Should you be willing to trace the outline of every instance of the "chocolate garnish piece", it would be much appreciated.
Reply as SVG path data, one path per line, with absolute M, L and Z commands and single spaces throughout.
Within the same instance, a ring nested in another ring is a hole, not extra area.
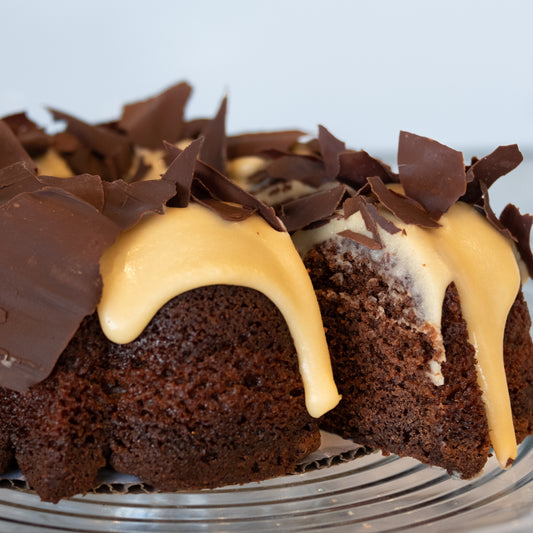
M 319 124 L 319 130 L 318 139 L 320 150 L 324 163 L 326 174 L 331 181 L 339 174 L 340 168 L 340 162 L 339 158 L 340 154 L 346 151 L 345 143 L 341 141 L 331 134 L 326 128 Z
M 512 204 L 508 204 L 501 213 L 500 218 L 501 223 L 511 232 L 517 242 L 517 248 L 523 261 L 526 265 L 530 277 L 533 277 L 533 256 L 530 245 L 530 235 L 533 222 L 533 216 L 529 214 L 522 215 L 517 207 Z
M 30 156 L 35 157 L 41 155 L 46 151 L 50 144 L 50 137 L 40 128 L 23 113 L 18 113 L 2 118 L 14 133 Z
M 202 147 L 203 142 L 203 138 L 199 138 L 194 141 L 175 157 L 169 166 L 166 172 L 162 177 L 162 180 L 169 181 L 175 184 L 176 190 L 175 196 L 168 201 L 168 205 L 172 207 L 178 207 L 182 208 L 188 206 L 191 196 L 191 187 L 197 158 Z
M 6 322 L 7 320 L 8 314 L 6 310 L 2 308 L 0 308 L 0 324 L 2 324 Z
M 208 197 L 203 198 L 193 195 L 196 202 L 218 214 L 223 219 L 232 222 L 239 222 L 245 220 L 257 211 L 254 209 L 227 203 Z
M 466 179 L 463 156 L 461 152 L 452 149 L 433 140 L 410 133 L 402 131 L 399 138 L 398 157 L 399 179 L 407 196 L 415 200 L 426 209 L 430 216 L 436 220 L 452 206 L 466 191 Z
M 233 159 L 238 157 L 254 155 L 260 155 L 268 151 L 273 150 L 288 154 L 292 148 L 305 133 L 298 130 L 286 130 L 288 131 L 265 132 L 246 134 L 231 136 L 227 137 L 227 155 L 228 159 Z
M 225 123 L 227 104 L 227 98 L 224 98 L 218 111 L 214 119 L 208 122 L 202 132 L 204 140 L 200 155 L 200 159 L 210 166 L 220 172 L 225 172 L 226 162 L 226 144 Z
M 85 316 L 93 312 L 100 298 L 101 282 L 98 265 L 102 252 L 116 239 L 117 227 L 90 205 L 62 189 L 46 188 L 39 191 L 21 194 L 0 207 L 0 267 L 4 273 L 0 278 L 1 307 L 9 313 L 9 320 L 0 325 L 0 352 L 3 357 L 0 368 L 0 385 L 20 392 L 46 378 L 52 370 L 59 356 Z
M 161 148 L 163 140 L 173 143 L 183 139 L 184 123 L 183 119 L 184 109 L 191 92 L 191 86 L 183 82 L 168 89 L 162 93 L 149 99 L 124 106 L 122 116 L 119 122 L 119 127 L 127 132 L 130 139 L 137 145 L 153 149 Z
M 97 176 L 85 175 L 62 179 L 44 176 L 36 178 L 20 163 L 3 170 L 12 172 L 12 188 L 19 184 L 19 192 L 0 205 L 0 264 L 3 274 L 0 278 L 0 308 L 5 310 L 9 319 L 0 325 L 0 385 L 22 392 L 48 376 L 59 356 L 85 316 L 93 313 L 101 295 L 101 280 L 99 272 L 99 263 L 102 253 L 113 243 L 120 232 L 132 226 L 147 212 L 161 212 L 165 202 L 175 194 L 175 184 L 169 181 L 159 180 L 129 184 L 122 181 L 104 182 Z M 8 190 L 10 185 L 3 175 L 3 182 Z M 35 181 L 39 182 L 40 188 L 36 189 Z
M 372 157 L 365 151 L 347 151 L 340 154 L 339 159 L 340 167 L 338 180 L 348 185 L 357 190 L 362 187 L 367 183 L 366 178 L 373 176 L 377 176 L 381 178 L 384 183 L 391 183 L 398 182 L 398 176 L 392 171 L 390 167 L 381 161 Z
M 97 210 L 102 211 L 104 204 L 104 189 L 100 177 L 88 174 L 82 174 L 67 179 L 48 176 L 39 176 L 38 179 L 42 186 L 55 187 L 66 191 L 96 208 Z
M 76 138 L 79 144 L 75 143 L 72 137 L 62 136 L 54 140 L 54 146 L 63 156 L 75 173 L 88 173 L 100 175 L 103 179 L 110 180 L 119 179 L 125 176 L 130 168 L 133 156 L 133 149 L 127 138 L 123 135 L 103 126 L 93 126 L 65 113 L 51 109 L 52 114 L 55 120 L 64 120 L 67 125 L 67 133 Z
M 382 244 L 379 242 L 363 234 L 347 229 L 342 231 L 337 234 L 342 237 L 347 238 L 370 249 L 375 250 L 382 249 Z
M 480 187 L 483 197 L 483 209 L 486 217 L 490 224 L 502 234 L 503 236 L 512 240 L 515 240 L 512 234 L 501 222 L 497 217 L 493 211 L 490 205 L 489 193 L 488 192 L 488 187 L 484 181 L 480 181 Z
M 252 195 L 244 190 L 215 169 L 211 167 L 197 158 L 194 173 L 191 183 L 191 198 L 208 207 L 213 208 L 220 204 L 216 202 L 206 202 L 208 198 L 219 202 L 240 204 L 250 214 L 256 212 L 266 220 L 272 227 L 278 231 L 285 231 L 285 228 L 272 207 L 268 206 Z M 180 155 L 182 151 L 170 143 L 164 142 L 165 149 L 172 159 Z M 178 200 L 171 199 L 168 203 L 171 205 Z M 225 214 L 221 212 L 220 214 L 223 218 Z M 224 212 L 228 212 L 224 206 Z M 182 189 L 180 196 L 184 193 Z
M 274 160 L 265 168 L 265 172 L 272 178 L 277 179 L 282 179 L 287 181 L 296 180 L 316 188 L 327 181 L 329 181 L 324 164 L 322 161 L 314 156 L 294 155 L 283 155 Z
M 373 192 L 382 204 L 398 218 L 407 224 L 414 224 L 422 227 L 431 228 L 435 228 L 440 227 L 440 224 L 429 216 L 423 208 L 412 199 L 388 189 L 379 177 L 370 177 L 368 180 Z
M 293 232 L 308 226 L 313 223 L 328 219 L 337 209 L 344 196 L 346 190 L 344 185 L 337 185 L 335 187 L 320 191 L 298 199 L 285 203 L 280 206 L 280 217 L 286 227 L 288 232 Z
M 480 203 L 482 195 L 480 184 L 482 182 L 486 184 L 487 188 L 491 186 L 496 180 L 505 175 L 518 166 L 523 160 L 523 156 L 518 148 L 516 144 L 512 145 L 500 146 L 490 154 L 478 160 L 474 160 L 472 164 L 468 169 L 466 175 L 468 183 L 466 192 L 461 198 L 461 200 L 469 203 L 476 204 Z
M 22 144 L 10 127 L 2 120 L 0 120 L 0 169 L 11 165 L 18 162 L 24 162 L 28 168 L 35 172 L 37 167 L 29 155 L 24 148 Z
M 41 185 L 35 174 L 31 172 L 25 162 L 18 162 L 0 169 L 0 205 L 10 200 L 18 194 L 25 192 L 30 192 L 40 189 Z

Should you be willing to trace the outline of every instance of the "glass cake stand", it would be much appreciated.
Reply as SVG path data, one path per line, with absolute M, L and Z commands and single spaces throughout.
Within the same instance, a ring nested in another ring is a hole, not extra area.
M 94 493 L 65 500 L 56 505 L 42 502 L 34 493 L 12 486 L 5 480 L 0 482 L 0 532 L 75 532 L 222 531 L 295 531 L 378 532 L 429 531 L 433 533 L 446 531 L 533 532 L 533 435 L 520 445 L 518 456 L 512 468 L 501 470 L 494 456 L 490 458 L 482 475 L 468 482 L 452 478 L 439 468 L 425 466 L 410 458 L 386 457 L 376 453 L 347 461 L 341 455 L 336 463 L 330 466 L 263 482 L 205 491 L 170 493 L 146 493 L 140 484 L 133 484 L 126 493 Z M 533 287 L 526 285 L 525 292 L 529 305 L 533 311 Z

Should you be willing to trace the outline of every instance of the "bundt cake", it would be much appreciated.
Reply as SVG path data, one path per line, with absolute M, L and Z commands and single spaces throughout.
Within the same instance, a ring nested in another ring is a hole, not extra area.
M 350 150 L 322 126 L 316 139 L 307 140 L 298 130 L 225 136 L 225 99 L 213 119 L 184 120 L 184 110 L 191 88 L 183 82 L 153 98 L 125 106 L 119 120 L 94 126 L 54 109 L 52 115 L 66 124 L 64 131 L 50 136 L 20 113 L 0 120 L 0 227 L 9 238 L 0 242 L 0 260 L 5 274 L 0 279 L 0 466 L 3 472 L 18 463 L 32 487 L 48 502 L 92 489 L 101 466 L 134 475 L 159 490 L 196 489 L 263 479 L 292 471 L 297 461 L 319 446 L 319 427 L 385 452 L 412 457 L 468 479 L 481 472 L 492 447 L 503 468 L 513 463 L 517 443 L 533 432 L 533 355 L 529 313 L 520 288 L 533 270 L 529 239 L 532 219 L 511 205 L 497 218 L 490 207 L 488 189 L 494 181 L 511 170 L 523 159 L 516 146 L 503 147 L 466 167 L 461 153 L 425 138 L 401 132 L 397 171 L 363 151 Z
M 2 432 L 0 463 L 3 472 L 18 464 L 30 485 L 44 500 L 52 502 L 94 488 L 99 468 L 109 465 L 117 471 L 134 475 L 157 490 L 199 489 L 258 480 L 289 473 L 299 460 L 321 445 L 316 419 L 338 402 L 318 304 L 303 262 L 273 211 L 197 158 L 203 143 L 200 138 L 178 154 L 160 180 L 126 181 L 89 174 L 63 178 L 36 175 L 35 160 L 28 157 L 12 129 L 3 126 L 0 179 L 1 274 L 0 281 L 0 421 Z M 112 151 L 106 164 L 114 162 Z

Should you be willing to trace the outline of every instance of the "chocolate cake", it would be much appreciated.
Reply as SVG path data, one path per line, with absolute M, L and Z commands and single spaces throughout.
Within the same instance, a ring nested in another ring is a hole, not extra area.
M 37 169 L 41 157 L 58 153 L 59 140 L 47 137 L 31 155 L 24 148 L 28 132 L 43 133 L 23 116 L 0 122 L 0 226 L 5 237 L 0 243 L 0 355 L 0 421 L 2 432 L 0 459 L 1 472 L 18 465 L 32 488 L 45 500 L 53 502 L 95 488 L 99 469 L 106 466 L 134 476 L 159 491 L 199 489 L 266 479 L 293 471 L 297 462 L 320 445 L 317 418 L 338 401 L 317 300 L 304 266 L 274 211 L 232 183 L 198 156 L 208 138 L 199 137 L 183 150 L 176 148 L 161 180 L 139 179 L 138 171 L 126 181 L 116 178 L 137 161 L 136 146 L 116 125 L 91 127 L 71 118 L 61 141 L 71 149 L 62 169 L 90 172 L 68 177 L 40 175 Z
M 509 205 L 498 220 L 489 205 L 489 185 L 516 166 L 522 157 L 516 146 L 503 147 L 465 167 L 462 154 L 431 140 L 401 132 L 398 173 L 363 151 L 350 150 L 322 126 L 316 139 L 304 140 L 300 130 L 225 136 L 226 99 L 212 119 L 185 120 L 184 111 L 191 88 L 183 82 L 155 97 L 126 106 L 119 120 L 94 126 L 55 109 L 51 114 L 66 125 L 63 132 L 50 136 L 21 113 L 0 120 L 0 228 L 9 238 L 0 241 L 0 337 L 0 465 L 2 472 L 17 464 L 42 499 L 52 501 L 94 488 L 99 468 L 106 466 L 131 474 L 158 490 L 198 489 L 264 479 L 292 471 L 297 461 L 319 446 L 318 426 L 387 453 L 411 456 L 469 479 L 481 471 L 492 446 L 502 466 L 512 464 L 518 442 L 533 432 L 533 346 L 529 335 L 530 319 L 520 286 L 533 271 L 529 240 L 532 218 Z M 467 260 L 471 262 L 470 276 L 460 276 Z M 465 242 L 459 260 L 454 254 L 458 242 Z

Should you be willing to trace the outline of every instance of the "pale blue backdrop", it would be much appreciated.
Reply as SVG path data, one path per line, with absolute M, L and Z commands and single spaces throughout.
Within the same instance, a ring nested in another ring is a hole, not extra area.
M 29 108 L 34 116 L 43 116 L 42 105 L 50 105 L 91 121 L 107 120 L 119 114 L 122 103 L 149 96 L 179 80 L 188 79 L 195 88 L 187 113 L 190 117 L 213 114 L 225 93 L 229 94 L 228 127 L 231 133 L 249 130 L 298 127 L 313 132 L 320 122 L 352 146 L 383 154 L 394 154 L 400 128 L 429 136 L 470 154 L 483 153 L 499 144 L 518 142 L 525 152 L 533 151 L 533 3 L 526 0 L 442 1 L 405 0 L 401 1 L 293 0 L 246 1 L 94 0 L 87 2 L 51 0 L 0 0 L 0 115 Z

